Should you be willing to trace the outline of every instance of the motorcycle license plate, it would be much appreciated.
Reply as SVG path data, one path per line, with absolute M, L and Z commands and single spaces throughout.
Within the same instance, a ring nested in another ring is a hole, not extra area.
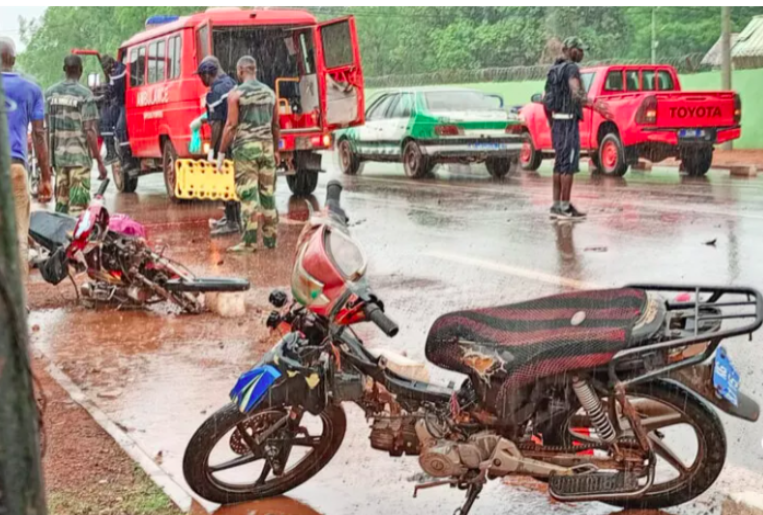
M 490 150 L 504 150 L 508 147 L 503 143 L 472 143 L 468 145 L 470 150 L 483 150 L 481 151 Z
M 740 375 L 734 367 L 730 360 L 726 351 L 722 346 L 717 351 L 714 363 L 713 383 L 718 396 L 727 400 L 735 406 L 738 406 L 738 396 L 740 385 Z

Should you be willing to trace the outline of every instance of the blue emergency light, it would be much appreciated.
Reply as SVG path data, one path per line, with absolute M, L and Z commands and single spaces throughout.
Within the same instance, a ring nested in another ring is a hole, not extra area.
M 178 20 L 180 16 L 174 15 L 155 15 L 150 17 L 146 19 L 145 25 L 147 29 L 156 26 L 161 25 Z

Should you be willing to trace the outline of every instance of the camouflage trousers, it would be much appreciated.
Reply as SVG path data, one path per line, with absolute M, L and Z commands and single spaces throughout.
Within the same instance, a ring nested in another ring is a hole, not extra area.
M 83 167 L 68 167 L 56 170 L 56 204 L 55 208 L 56 212 L 77 216 L 86 209 L 90 201 L 90 169 Z
M 275 203 L 276 170 L 273 142 L 250 142 L 242 145 L 234 150 L 233 155 L 235 174 L 236 191 L 240 201 L 241 207 L 242 221 L 244 228 L 242 239 L 243 243 L 248 246 L 256 246 L 258 238 L 258 215 L 262 215 L 262 229 L 263 243 L 268 249 L 276 246 L 277 235 L 278 215 Z

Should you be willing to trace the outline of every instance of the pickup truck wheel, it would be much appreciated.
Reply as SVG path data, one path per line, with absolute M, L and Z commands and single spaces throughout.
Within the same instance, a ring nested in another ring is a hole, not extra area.
M 617 133 L 612 132 L 605 135 L 600 144 L 598 151 L 599 170 L 605 175 L 622 177 L 628 171 L 628 165 L 626 160 L 625 149 L 621 140 Z
M 340 163 L 342 171 L 345 175 L 355 175 L 360 172 L 362 163 L 359 158 L 354 152 L 352 148 L 352 145 L 349 140 L 345 139 L 340 142 L 338 150 Z
M 171 141 L 166 140 L 163 147 L 162 158 L 162 167 L 165 185 L 168 197 L 173 202 L 178 202 L 181 200 L 175 196 L 176 176 L 175 164 L 177 159 L 177 154 Z
M 529 133 L 525 133 L 523 144 L 519 159 L 520 164 L 522 169 L 526 171 L 536 171 L 540 166 L 543 158 L 542 153 L 535 149 L 532 139 Z
M 117 160 L 111 164 L 113 180 L 117 190 L 121 193 L 132 193 L 136 190 L 138 182 L 138 177 L 130 178 L 128 174 L 122 169 L 121 163 Z
M 296 174 L 286 176 L 287 182 L 291 192 L 296 196 L 305 197 L 311 194 L 316 189 L 318 182 L 318 172 L 310 170 L 297 170 Z
M 409 177 L 417 179 L 425 177 L 431 172 L 434 167 L 434 163 L 431 162 L 429 158 L 422 153 L 418 145 L 415 141 L 410 141 L 404 146 L 403 157 L 403 163 L 406 175 Z
M 504 178 L 512 169 L 512 164 L 516 162 L 516 158 L 512 159 L 513 158 L 488 158 L 485 163 L 487 169 L 491 177 L 498 179 Z
M 713 147 L 702 148 L 693 149 L 682 152 L 682 157 L 683 167 L 687 174 L 694 177 L 705 176 L 712 164 L 713 151 Z

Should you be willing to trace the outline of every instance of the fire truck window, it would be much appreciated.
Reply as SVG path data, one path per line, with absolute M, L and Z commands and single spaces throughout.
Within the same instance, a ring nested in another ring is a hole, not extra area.
M 668 71 L 664 70 L 660 70 L 658 73 L 658 89 L 661 91 L 669 91 L 674 89 L 674 85 L 672 76 Z
M 209 29 L 208 25 L 205 25 L 197 31 L 197 59 L 199 63 L 209 54 L 209 35 L 208 33 Z
M 180 60 L 181 56 L 180 45 L 180 36 L 175 36 L 169 39 L 168 48 L 168 79 L 174 79 L 180 76 Z
M 157 42 L 149 43 L 148 50 L 148 82 L 149 84 L 157 82 L 158 78 L 158 69 Z
M 645 91 L 654 91 L 655 89 L 654 78 L 655 80 L 655 70 L 643 70 L 642 75 L 642 89 Z
M 606 91 L 623 91 L 624 87 L 623 82 L 623 76 L 622 71 L 611 71 L 607 76 L 604 89 Z
M 325 26 L 321 28 L 321 39 L 323 48 L 325 65 L 327 69 L 331 69 L 354 64 L 352 39 L 351 39 L 349 21 L 343 21 Z
M 134 47 L 130 52 L 130 85 L 134 87 L 143 85 L 145 76 L 145 47 L 141 47 L 136 49 Z

